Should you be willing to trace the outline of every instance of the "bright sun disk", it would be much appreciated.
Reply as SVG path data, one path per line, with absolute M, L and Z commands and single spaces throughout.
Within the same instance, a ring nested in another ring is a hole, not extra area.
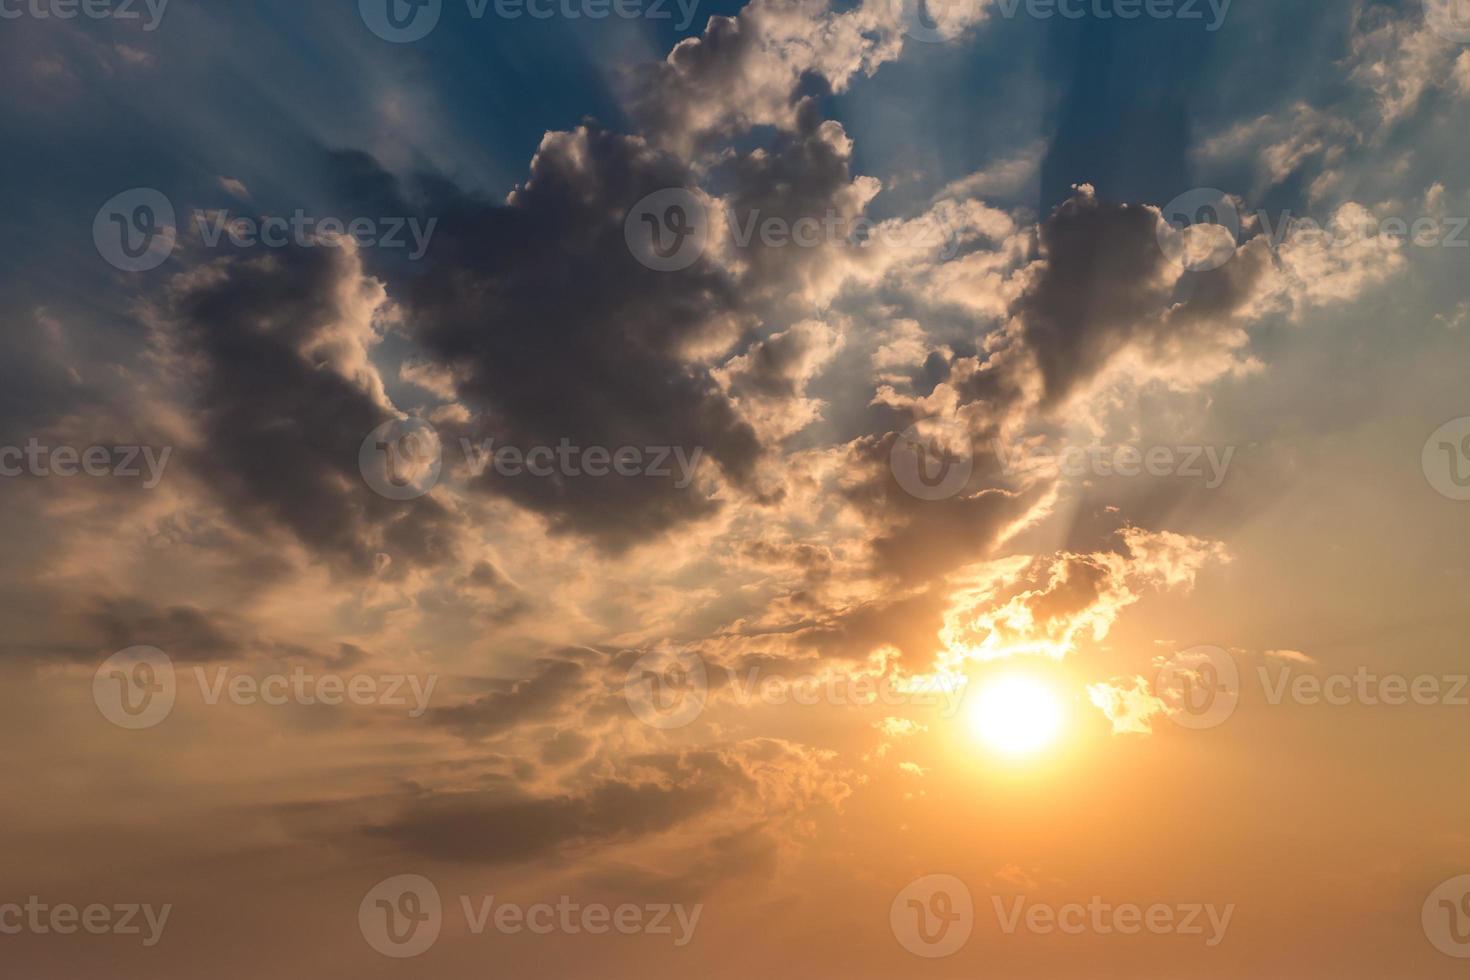
M 986 746 L 1000 755 L 1015 758 L 1032 755 L 1051 745 L 1060 733 L 1063 719 L 1062 704 L 1052 688 L 1034 677 L 1017 674 L 1004 676 L 984 683 L 975 693 L 967 713 L 969 730 Z

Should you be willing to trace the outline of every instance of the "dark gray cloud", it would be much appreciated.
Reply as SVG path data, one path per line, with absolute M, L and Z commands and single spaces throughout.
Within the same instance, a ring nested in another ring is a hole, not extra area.
M 362 575 L 379 567 L 378 554 L 390 555 L 389 575 L 406 565 L 436 563 L 454 552 L 455 520 L 430 497 L 398 503 L 373 493 L 361 476 L 357 455 L 364 437 L 391 416 L 361 378 L 351 379 L 332 366 L 323 352 L 353 317 L 362 317 L 363 291 L 373 288 L 361 278 L 355 255 L 344 248 L 294 247 L 265 257 L 224 259 L 176 279 L 167 313 L 191 384 L 193 408 L 205 451 L 189 457 L 186 465 L 232 508 L 235 519 L 248 526 L 286 530 L 341 571 Z
M 642 781 L 607 779 L 586 782 L 580 793 L 534 798 L 516 790 L 434 795 L 411 805 L 395 819 L 365 829 L 368 836 L 389 841 L 405 850 L 441 860 L 494 864 L 513 863 L 547 857 L 568 846 L 634 839 L 666 830 L 706 812 L 747 781 L 743 770 L 714 751 L 640 757 L 632 761 L 659 778 Z
M 690 351 L 720 328 L 719 318 L 740 306 L 732 281 L 703 260 L 675 274 L 646 269 L 633 258 L 624 239 L 624 217 L 633 204 L 654 191 L 693 183 L 684 167 L 633 137 L 616 135 L 589 125 L 570 133 L 549 134 L 532 164 L 530 179 L 502 206 L 467 196 L 441 183 L 434 209 L 442 217 L 425 267 L 407 298 L 415 335 L 432 356 L 459 376 L 458 394 L 475 418 L 464 434 L 526 451 L 534 446 L 672 446 L 691 454 L 697 447 L 735 484 L 745 482 L 762 447 Z M 717 508 L 700 486 L 676 487 L 677 476 L 506 478 L 489 471 L 478 485 L 546 516 L 555 529 L 582 532 L 608 548 L 621 548 Z

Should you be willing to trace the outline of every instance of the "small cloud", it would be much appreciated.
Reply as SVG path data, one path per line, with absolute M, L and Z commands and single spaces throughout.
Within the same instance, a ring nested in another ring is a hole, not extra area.
M 129 67 L 151 67 L 155 62 L 154 54 L 123 44 L 119 43 L 114 46 L 114 50 Z
M 886 736 L 893 737 L 904 737 L 913 735 L 927 730 L 926 726 L 910 720 L 889 716 L 875 726 Z
M 1143 677 L 1135 677 L 1130 682 L 1119 678 L 1113 681 L 1089 685 L 1087 689 L 1090 701 L 1112 722 L 1114 735 L 1129 733 L 1147 735 L 1152 734 L 1152 718 L 1159 714 L 1167 714 L 1168 709 L 1164 701 L 1152 693 L 1149 683 Z
M 1268 650 L 1263 653 L 1266 657 L 1298 663 L 1307 664 L 1316 664 L 1315 659 L 1300 651 L 1289 649 L 1280 649 L 1276 650 Z
M 911 762 L 901 762 L 898 768 L 904 772 L 918 777 L 922 777 L 926 774 L 927 770 L 915 763 Z
M 242 201 L 249 200 L 251 195 L 247 187 L 240 181 L 234 178 L 221 176 L 217 178 L 220 187 L 232 196 Z
M 992 888 L 1003 885 L 1027 891 L 1033 891 L 1039 888 L 1039 883 L 1031 874 L 1014 864 L 1008 864 L 997 871 L 992 878 L 990 883 Z

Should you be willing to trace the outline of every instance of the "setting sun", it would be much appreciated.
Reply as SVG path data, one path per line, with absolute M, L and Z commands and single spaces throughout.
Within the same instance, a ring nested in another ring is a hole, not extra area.
M 1054 743 L 1062 729 L 1063 717 L 1061 701 L 1051 687 L 1037 678 L 1021 674 L 1011 674 L 981 683 L 967 714 L 969 730 L 987 747 L 998 754 L 1012 758 L 1034 755 Z

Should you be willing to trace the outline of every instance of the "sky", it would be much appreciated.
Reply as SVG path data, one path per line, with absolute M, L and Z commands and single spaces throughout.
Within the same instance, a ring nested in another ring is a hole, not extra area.
M 942 0 L 250 0 L 0 0 L 0 495 L 0 775 L 0 973 L 29 978 L 751 977 L 866 978 L 1453 978 L 1470 958 L 1470 790 L 1462 777 L 1470 685 L 1463 633 L 1470 519 L 1470 175 L 1470 8 L 1461 0 Z

